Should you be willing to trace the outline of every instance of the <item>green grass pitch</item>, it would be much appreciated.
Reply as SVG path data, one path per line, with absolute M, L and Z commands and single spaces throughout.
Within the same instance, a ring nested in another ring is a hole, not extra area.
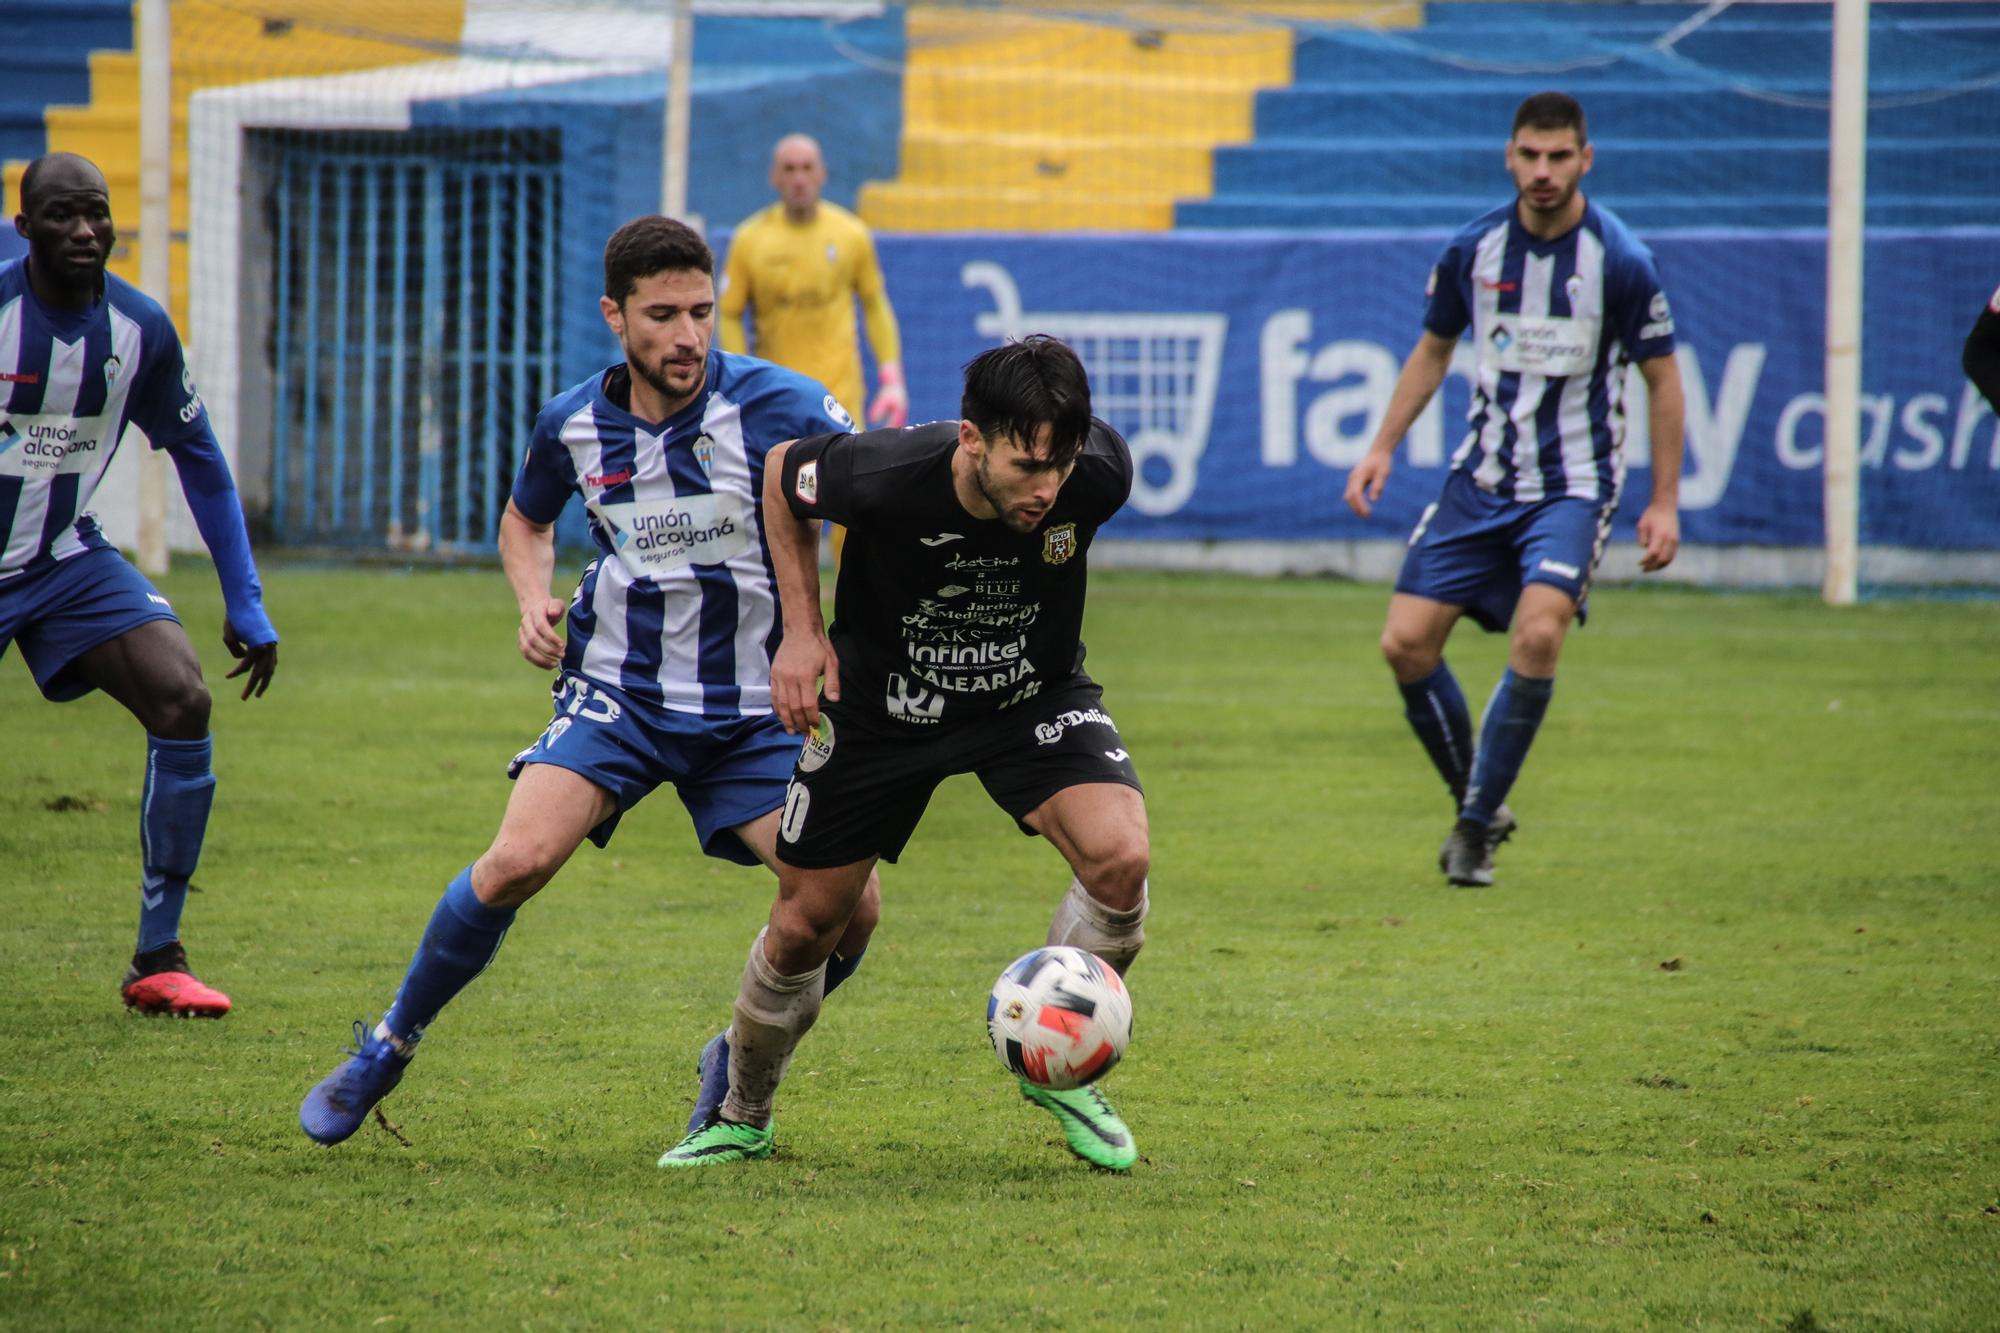
M 140 732 L 109 700 L 43 704 L 15 654 L 0 665 L 0 972 L 9 1005 L 0 1057 L 0 1328 L 1467 1328 L 1971 1329 L 2000 1322 L 2000 604 L 1884 601 L 1836 612 L 1807 597 L 1607 588 L 1568 651 L 1550 716 L 1511 803 L 1524 823 L 1489 892 L 1446 889 L 1434 861 L 1450 815 L 1375 649 L 1386 590 L 1327 582 L 1099 574 L 1088 624 L 1092 668 L 1150 787 L 1154 915 L 1135 970 L 1135 1045 L 1108 1085 L 1144 1155 L 1128 1178 L 1093 1174 L 1059 1148 L 1054 1122 L 1020 1102 L 984 1041 L 983 994 L 1002 964 L 1038 941 L 1068 875 L 1049 847 L 1016 834 L 969 778 L 945 785 L 902 863 L 885 869 L 885 920 L 864 970 L 827 1007 L 780 1093 L 774 1160 L 698 1173 L 655 1169 L 687 1115 L 696 1050 L 723 1020 L 773 881 L 698 856 L 678 802 L 658 793 L 525 909 L 494 966 L 446 1011 L 387 1110 L 409 1145 L 372 1126 L 333 1151 L 308 1143 L 294 1119 L 301 1094 L 336 1062 L 353 1019 L 381 1012 L 444 882 L 486 845 L 507 795 L 502 766 L 547 720 L 546 677 L 516 656 L 511 601 L 497 572 L 266 571 L 285 642 L 271 694 L 244 705 L 226 688 L 212 573 L 191 560 L 163 585 L 188 618 L 216 693 L 217 806 L 185 926 L 196 966 L 238 1005 L 221 1024 L 140 1020 L 115 999 L 135 923 Z M 1503 645 L 1466 628 L 1451 655 L 1477 710 L 1499 671 Z

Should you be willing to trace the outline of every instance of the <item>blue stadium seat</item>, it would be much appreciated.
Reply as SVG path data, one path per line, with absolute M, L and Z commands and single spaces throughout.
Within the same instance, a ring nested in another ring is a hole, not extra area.
M 1524 95 L 1546 87 L 1572 91 L 1585 104 L 1598 154 L 1590 187 L 1640 228 L 1704 226 L 1818 227 L 1825 222 L 1831 22 L 1825 7 L 1740 6 L 1709 15 L 1699 6 L 1447 2 L 1428 5 L 1420 29 L 1379 31 L 1330 27 L 1304 33 L 1295 51 L 1294 84 L 1258 94 L 1253 141 L 1216 150 L 1213 197 L 1179 204 L 1175 224 L 1182 227 L 1456 226 L 1508 196 L 1500 149 L 1514 108 Z M 1871 21 L 1868 216 L 1874 226 L 1990 225 L 2000 214 L 2000 173 L 1991 164 L 1994 127 L 2000 124 L 2000 6 L 1911 3 L 1876 7 Z
M 1178 204 L 1178 225 L 1185 228 L 1305 230 L 1369 230 L 1374 229 L 1452 231 L 1505 199 L 1505 192 L 1416 198 L 1404 195 L 1234 195 Z M 1606 201 L 1626 221 L 1639 228 L 1725 228 L 1816 229 L 1826 225 L 1827 202 L 1824 195 L 1744 194 L 1720 201 L 1673 195 L 1623 195 Z M 1867 221 L 1872 228 L 1923 228 L 1991 225 L 1992 211 L 1989 201 L 1922 196 L 1870 194 Z
M 29 160 L 45 152 L 47 141 L 43 110 L 51 104 L 79 104 L 90 100 L 88 54 L 95 49 L 131 49 L 134 41 L 131 0 L 0 0 L 0 30 L 5 32 L 4 46 L 0 48 L 0 160 Z M 5 205 L 11 214 L 15 200 Z

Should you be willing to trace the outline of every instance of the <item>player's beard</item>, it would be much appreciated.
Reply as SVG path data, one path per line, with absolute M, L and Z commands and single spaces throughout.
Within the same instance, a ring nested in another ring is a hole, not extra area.
M 706 360 L 695 363 L 693 375 L 686 386 L 677 386 L 668 379 L 666 363 L 655 366 L 627 358 L 633 367 L 652 389 L 672 404 L 683 405 L 694 397 L 701 390 L 705 376 Z
M 982 497 L 994 510 L 997 517 L 1012 531 L 1024 534 L 1033 533 L 1046 516 L 1046 512 L 1031 522 L 1023 523 L 1017 513 L 1015 507 L 996 494 L 990 483 L 990 472 L 988 459 L 982 455 L 973 469 L 974 485 Z
M 1519 190 L 1520 204 L 1531 213 L 1547 216 L 1559 215 L 1569 207 L 1577 192 L 1580 182 L 1575 180 L 1566 187 L 1558 187 L 1554 195 L 1546 202 L 1537 201 L 1526 189 Z

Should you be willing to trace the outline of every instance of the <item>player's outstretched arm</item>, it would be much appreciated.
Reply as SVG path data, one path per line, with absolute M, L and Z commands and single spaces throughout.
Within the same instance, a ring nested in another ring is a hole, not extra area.
M 1434 395 L 1447 373 L 1457 342 L 1426 330 L 1403 366 L 1376 437 L 1363 459 L 1350 471 L 1343 497 L 1351 511 L 1366 519 L 1380 497 L 1392 469 L 1393 452 Z
M 204 417 L 197 419 L 195 432 L 168 447 L 198 529 L 214 561 L 225 600 L 224 645 L 236 662 L 225 678 L 245 677 L 241 698 L 261 697 L 274 675 L 278 656 L 278 635 L 262 605 L 262 593 L 237 492 L 231 474 Z
M 855 294 L 860 302 L 866 334 L 878 368 L 878 391 L 866 409 L 867 425 L 901 428 L 908 422 L 908 396 L 902 364 L 902 352 L 899 325 L 886 291 L 872 237 L 864 229 L 860 237 L 854 280 Z
M 883 362 L 878 365 L 878 390 L 867 410 L 867 425 L 889 428 L 902 428 L 908 421 L 908 395 L 900 362 Z
M 543 669 L 553 669 L 561 662 L 565 644 L 557 629 L 564 617 L 565 603 L 549 593 L 555 562 L 554 524 L 537 524 L 521 512 L 510 498 L 500 522 L 498 544 L 503 569 L 514 594 L 520 616 L 516 642 L 524 659 Z
M 818 557 L 818 522 L 793 514 L 785 488 L 784 459 L 794 440 L 775 446 L 766 456 L 762 504 L 762 517 L 776 578 L 784 631 L 771 671 L 772 707 L 789 733 L 814 729 L 819 722 L 818 689 L 823 675 L 828 699 L 839 699 L 839 665 L 821 614 Z
M 1638 522 L 1637 535 L 1642 549 L 1641 570 L 1650 572 L 1665 568 L 1675 558 L 1679 544 L 1678 501 L 1683 459 L 1685 412 L 1681 377 L 1675 355 L 1669 354 L 1638 363 L 1648 388 L 1651 443 L 1652 496 Z
M 744 244 L 740 237 L 733 238 L 725 260 L 723 281 L 718 296 L 716 319 L 717 338 L 723 351 L 742 355 L 750 349 L 744 325 L 744 317 L 751 300 L 751 277 L 748 260 L 744 253 Z

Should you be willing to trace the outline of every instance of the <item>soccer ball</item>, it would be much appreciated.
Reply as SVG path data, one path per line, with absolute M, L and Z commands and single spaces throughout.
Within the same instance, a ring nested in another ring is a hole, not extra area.
M 987 1016 L 989 1035 L 996 1054 L 1007 1069 L 1039 1087 L 1061 1092 L 1095 1081 L 1119 1062 L 1130 1040 L 1133 1012 L 1130 994 L 1116 971 L 1102 959 L 1078 947 L 1052 946 L 1031 951 L 1011 964 L 996 981 L 989 997 Z

